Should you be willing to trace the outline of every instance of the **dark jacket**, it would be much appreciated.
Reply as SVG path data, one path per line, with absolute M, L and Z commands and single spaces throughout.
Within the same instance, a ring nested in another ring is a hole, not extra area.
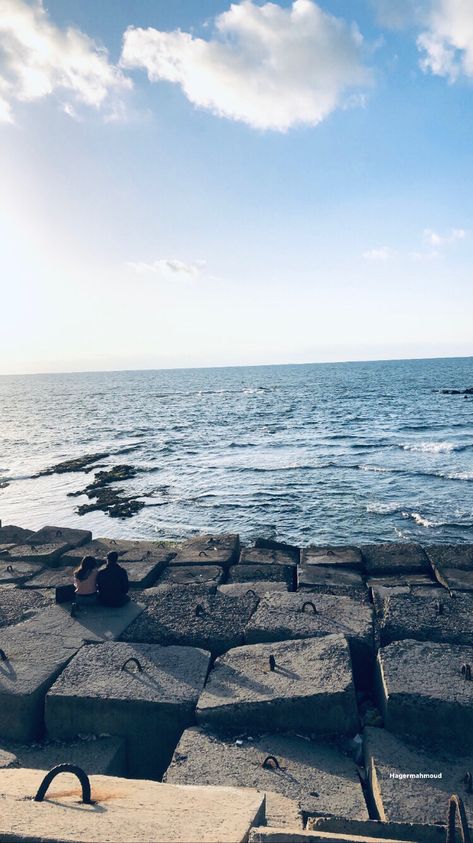
M 103 569 L 99 571 L 97 578 L 97 584 L 100 603 L 107 606 L 116 607 L 123 605 L 127 600 L 127 594 L 129 590 L 129 585 L 128 576 L 125 570 L 118 564 L 108 565 Z

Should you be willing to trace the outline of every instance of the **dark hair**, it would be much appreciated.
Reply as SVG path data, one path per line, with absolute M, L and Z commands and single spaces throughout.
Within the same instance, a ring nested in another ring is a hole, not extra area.
M 86 556 L 82 558 L 79 567 L 75 569 L 74 573 L 77 579 L 80 581 L 87 579 L 90 574 L 97 566 L 97 562 L 95 558 L 91 556 Z
M 118 553 L 115 551 L 110 551 L 107 555 L 107 562 L 110 564 L 116 564 L 118 560 Z

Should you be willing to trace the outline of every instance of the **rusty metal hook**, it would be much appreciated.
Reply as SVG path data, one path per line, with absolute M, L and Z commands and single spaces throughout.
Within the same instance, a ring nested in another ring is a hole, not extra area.
M 456 817 L 458 812 L 459 823 L 460 827 L 461 843 L 471 843 L 471 839 L 469 831 L 468 822 L 463 801 L 457 794 L 451 794 L 449 801 L 447 819 L 447 824 L 446 843 L 455 843 L 456 837 Z
M 332 549 L 328 549 L 326 553 L 327 556 L 334 556 L 336 555 L 334 550 Z
M 315 604 L 311 601 L 307 601 L 303 603 L 301 611 L 304 613 L 307 606 L 311 607 L 313 611 L 313 615 L 317 613 L 317 610 Z
M 275 672 L 274 671 L 276 667 L 276 661 L 274 655 L 270 655 L 269 658 L 269 667 L 271 672 Z
M 462 665 L 461 672 L 465 680 L 470 681 L 472 681 L 472 671 L 471 664 L 467 663 Z
M 90 781 L 86 773 L 78 766 L 70 764 L 60 764 L 51 769 L 44 778 L 34 798 L 35 802 L 42 802 L 53 779 L 61 773 L 66 772 L 76 775 L 81 785 L 82 791 L 82 804 L 94 804 L 91 798 L 91 790 Z
M 201 550 L 203 551 L 200 551 L 198 555 L 200 556 L 198 557 L 205 556 L 203 557 L 208 557 L 208 555 L 205 551 Z
M 279 763 L 277 759 L 274 755 L 268 755 L 263 761 L 261 766 L 266 769 L 280 769 L 280 767 Z
M 6 572 L 9 573 L 13 573 L 13 566 L 11 564 L 6 567 Z
M 252 595 L 256 598 L 258 597 L 257 593 L 252 589 L 248 589 L 245 593 L 245 596 Z
M 136 666 L 139 672 L 143 672 L 143 669 L 141 664 L 139 660 L 135 657 L 129 657 L 123 664 L 121 667 L 121 671 L 124 671 L 129 663 L 134 663 Z

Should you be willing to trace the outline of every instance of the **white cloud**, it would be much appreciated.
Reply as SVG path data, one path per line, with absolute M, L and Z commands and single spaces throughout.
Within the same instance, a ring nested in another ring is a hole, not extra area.
M 178 30 L 171 32 L 131 27 L 125 32 L 121 64 L 128 68 L 143 68 L 152 82 L 163 80 L 179 84 L 190 102 L 215 114 L 243 122 L 255 128 L 284 131 L 298 124 L 317 125 L 338 107 L 344 105 L 347 92 L 370 82 L 370 75 L 362 62 L 363 40 L 357 27 L 325 12 L 312 0 L 294 0 L 290 8 L 283 8 L 272 1 L 258 6 L 251 0 L 241 0 L 215 19 L 215 30 L 209 41 Z
M 458 241 L 466 238 L 467 234 L 466 229 L 451 229 L 449 233 L 443 235 L 436 232 L 431 229 L 425 229 L 423 234 L 425 243 L 435 248 L 450 245 Z
M 365 259 L 373 262 L 378 261 L 385 262 L 396 256 L 396 252 L 394 250 L 388 247 L 384 246 L 384 247 L 375 248 L 365 251 L 362 256 Z
M 0 27 L 0 120 L 12 122 L 12 106 L 16 101 L 29 102 L 54 94 L 61 95 L 64 109 L 71 115 L 75 114 L 74 105 L 83 104 L 98 109 L 111 103 L 114 96 L 131 87 L 131 81 L 124 76 L 123 71 L 109 62 L 107 51 L 79 30 L 74 28 L 60 29 L 51 22 L 41 0 L 28 3 L 23 0 L 1 0 Z
M 462 74 L 473 79 L 473 3 L 469 0 L 433 0 L 427 19 L 426 29 L 419 36 L 417 40 L 418 48 L 422 53 L 421 66 L 424 71 L 448 78 L 449 82 L 454 82 Z
M 142 274 L 146 273 L 151 274 L 156 274 L 169 277 L 177 277 L 190 279 L 198 277 L 204 270 L 206 265 L 205 261 L 200 260 L 188 263 L 175 259 L 160 259 L 151 263 L 143 262 L 127 262 L 126 266 L 137 273 Z

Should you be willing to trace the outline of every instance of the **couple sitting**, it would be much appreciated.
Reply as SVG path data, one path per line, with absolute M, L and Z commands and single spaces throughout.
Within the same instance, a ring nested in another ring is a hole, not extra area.
M 118 563 L 118 555 L 115 550 L 108 553 L 106 566 L 99 570 L 99 563 L 93 556 L 85 556 L 82 560 L 80 565 L 74 572 L 75 602 L 82 606 L 94 604 L 98 601 L 102 605 L 110 607 L 120 607 L 130 600 L 128 595 L 129 583 L 126 571 Z

